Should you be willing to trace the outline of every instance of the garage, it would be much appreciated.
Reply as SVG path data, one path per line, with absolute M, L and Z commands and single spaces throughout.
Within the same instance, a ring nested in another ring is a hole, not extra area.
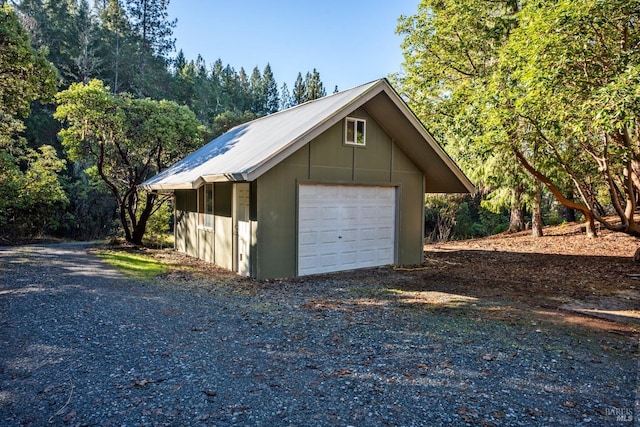
M 305 184 L 299 186 L 298 198 L 299 202 L 298 227 L 298 275 L 314 274 L 391 264 L 395 263 L 396 217 L 396 187 L 389 186 L 341 185 L 319 185 Z
M 214 262 L 218 265 L 260 280 L 340 271 L 384 265 L 415 265 L 423 262 L 425 193 L 468 193 L 474 191 L 473 185 L 424 127 L 387 80 L 381 79 L 272 114 L 238 126 L 218 137 L 141 185 L 145 190 L 174 195 L 175 218 L 184 218 L 175 228 L 176 249 Z M 213 187 L 213 206 L 207 205 L 203 190 Z M 203 214 L 212 216 L 212 227 L 199 220 Z

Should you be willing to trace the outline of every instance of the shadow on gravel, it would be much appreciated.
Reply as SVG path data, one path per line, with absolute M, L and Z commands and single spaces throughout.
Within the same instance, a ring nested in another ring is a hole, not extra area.
M 531 301 L 555 301 L 552 296 L 566 296 L 553 288 L 543 295 L 539 290 L 551 283 L 505 271 L 491 278 L 487 274 L 498 267 L 481 265 L 475 253 L 455 253 L 455 257 L 429 256 L 425 265 L 412 270 L 384 268 L 261 282 L 213 274 L 207 265 L 198 273 L 181 270 L 145 284 L 117 274 L 85 251 L 56 246 L 24 248 L 12 253 L 0 249 L 0 424 L 11 425 L 390 425 L 611 425 L 619 413 L 627 416 L 634 406 L 637 363 L 636 342 L 621 334 L 605 334 L 590 327 L 560 328 L 528 315 L 541 309 Z M 513 266 L 527 263 L 526 256 Z M 45 290 L 29 294 L 28 288 Z
M 556 255 L 472 250 L 427 252 L 424 265 L 409 267 L 386 267 L 291 279 L 292 283 L 305 284 L 313 288 L 313 281 L 339 280 L 349 284 L 350 295 L 331 301 L 315 301 L 311 303 L 321 306 L 359 305 L 362 309 L 385 305 L 431 311 L 455 310 L 488 319 L 516 320 L 524 316 L 545 319 L 555 323 L 572 325 L 595 330 L 609 330 L 632 333 L 640 331 L 640 267 L 621 257 Z

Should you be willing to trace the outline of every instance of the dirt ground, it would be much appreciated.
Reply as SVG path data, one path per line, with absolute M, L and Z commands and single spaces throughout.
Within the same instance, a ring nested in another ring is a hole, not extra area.
M 304 285 L 313 285 L 313 280 L 335 280 L 358 281 L 369 288 L 372 295 L 391 289 L 407 303 L 435 306 L 453 306 L 462 301 L 479 301 L 494 318 L 533 316 L 549 321 L 582 326 L 627 334 L 640 333 L 640 265 L 633 263 L 633 256 L 640 243 L 640 239 L 602 229 L 599 238 L 589 239 L 580 230 L 582 224 L 568 224 L 545 228 L 545 237 L 533 239 L 528 232 L 498 235 L 485 238 L 425 245 L 425 256 L 423 265 L 373 268 L 357 271 L 262 282 L 249 281 L 232 273 L 195 259 L 170 251 L 153 251 L 157 257 L 176 267 L 169 275 L 186 282 L 194 275 L 203 279 L 232 284 L 236 282 L 244 287 L 273 288 L 281 287 L 300 292 Z
M 534 238 L 527 232 L 497 235 L 486 238 L 429 245 L 425 246 L 425 264 L 444 264 L 446 272 L 462 292 L 471 290 L 489 297 L 499 297 L 528 308 L 539 314 L 565 322 L 585 324 L 595 327 L 637 330 L 640 325 L 640 265 L 633 263 L 634 253 L 640 245 L 640 239 L 602 229 L 599 238 L 587 238 L 581 230 L 581 224 L 567 224 L 559 226 L 545 228 L 545 237 Z M 612 321 L 617 325 L 597 321 L 601 319 Z

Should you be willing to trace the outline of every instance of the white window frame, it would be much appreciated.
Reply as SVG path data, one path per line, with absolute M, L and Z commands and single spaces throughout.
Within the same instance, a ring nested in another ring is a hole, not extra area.
M 213 208 L 214 203 L 213 198 L 213 184 L 207 184 L 209 183 L 201 185 L 203 186 L 198 189 L 203 194 L 199 194 L 198 199 L 198 203 L 203 205 L 198 208 L 199 216 L 198 227 L 204 229 L 213 229 L 213 215 L 214 217 Z
M 344 144 L 353 146 L 362 147 L 366 147 L 366 120 L 364 119 L 352 117 L 345 117 L 344 140 Z M 362 143 L 358 142 L 358 124 L 362 122 Z M 348 138 L 350 126 L 353 132 L 354 140 L 350 141 Z

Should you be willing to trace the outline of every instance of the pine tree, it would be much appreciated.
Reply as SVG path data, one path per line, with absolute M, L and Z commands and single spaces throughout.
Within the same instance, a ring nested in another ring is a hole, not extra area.
M 326 96 L 326 91 L 322 82 L 321 83 L 319 72 L 314 68 L 312 73 L 307 72 L 305 79 L 305 101 L 314 100 Z
M 293 105 L 290 93 L 287 85 L 285 81 L 282 85 L 280 93 L 281 93 L 280 102 L 280 110 L 284 110 L 291 107 Z
M 269 63 L 266 64 L 263 74 L 263 86 L 265 89 L 266 101 L 264 110 L 266 114 L 270 114 L 278 111 L 279 106 L 280 102 L 278 91 L 277 83 L 272 72 L 271 68 Z
M 266 99 L 265 87 L 263 83 L 262 76 L 257 66 L 253 70 L 249 82 L 250 107 L 250 111 L 254 113 L 259 116 L 266 115 L 265 109 Z
M 237 75 L 238 86 L 236 92 L 234 93 L 233 100 L 235 109 L 242 112 L 247 111 L 251 111 L 251 103 L 250 88 L 249 79 L 243 67 L 241 67 L 239 72 Z
M 119 0 L 104 0 L 107 4 L 103 3 L 100 12 L 102 39 L 103 72 L 101 76 L 101 80 L 105 81 L 113 93 L 117 93 L 130 90 L 133 71 L 132 62 L 131 62 L 133 54 L 132 46 L 129 41 L 131 32 L 131 28 L 125 12 L 121 6 Z
M 72 59 L 73 68 L 69 72 L 69 76 L 76 82 L 82 82 L 87 83 L 89 80 L 97 75 L 103 61 L 97 54 L 98 48 L 98 41 L 97 27 L 91 13 L 89 4 L 87 0 L 80 0 L 75 18 L 75 23 L 77 38 L 77 50 L 76 54 Z
M 169 0 L 128 0 L 127 7 L 129 17 L 136 47 L 135 56 L 137 63 L 137 69 L 133 83 L 132 91 L 136 96 L 162 98 L 164 90 L 163 86 L 167 85 L 168 75 L 166 68 L 167 62 L 167 55 L 175 48 L 175 39 L 171 36 L 178 20 L 169 21 L 167 11 Z
M 180 49 L 177 54 L 173 61 L 172 60 L 174 71 L 174 75 L 176 75 L 185 67 L 187 62 L 184 53 L 182 49 Z
M 170 0 L 127 0 L 127 8 L 132 24 L 132 30 L 139 38 L 143 52 L 157 55 L 163 58 L 175 48 L 175 39 L 171 36 L 178 20 L 169 21 L 167 10 Z
M 291 104 L 296 105 L 300 104 L 306 101 L 306 88 L 305 83 L 303 80 L 302 75 L 299 71 L 296 80 L 294 84 L 293 91 L 291 99 Z

